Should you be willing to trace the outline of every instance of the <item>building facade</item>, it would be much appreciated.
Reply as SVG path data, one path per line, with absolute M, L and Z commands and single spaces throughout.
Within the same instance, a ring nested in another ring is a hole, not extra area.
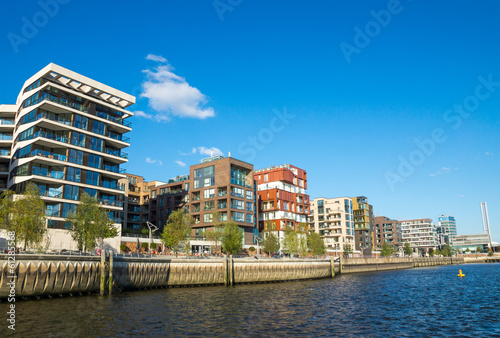
M 34 183 L 39 189 L 46 206 L 48 233 L 52 249 L 77 249 L 69 234 L 66 219 L 69 212 L 74 211 L 83 192 L 95 197 L 114 220 L 117 228 L 121 228 L 120 216 L 123 210 L 123 188 L 117 181 L 125 177 L 119 165 L 127 162 L 127 154 L 122 150 L 130 145 L 130 139 L 124 135 L 132 130 L 131 123 L 126 119 L 134 114 L 124 109 L 135 103 L 135 97 L 59 66 L 51 63 L 25 82 L 15 104 L 0 106 L 2 122 L 0 129 L 5 140 L 0 141 L 0 147 L 3 154 L 0 159 L 5 168 L 7 156 L 12 156 L 10 160 L 8 181 L 5 182 L 5 171 L 0 172 L 0 183 L 6 183 L 6 187 L 18 193 L 22 193 L 28 183 Z M 119 238 L 106 240 L 109 245 L 116 250 L 119 245 Z M 9 155 L 9 145 L 6 140 L 12 138 Z M 15 128 L 10 127 L 13 117 Z
M 187 213 L 189 213 L 188 203 L 189 199 L 189 188 L 190 184 L 189 179 L 189 175 L 185 175 L 181 176 L 178 176 L 169 180 L 169 183 L 161 184 L 154 187 L 150 188 L 149 209 L 149 213 L 148 220 L 162 231 L 171 213 L 180 209 L 181 209 Z
M 355 245 L 354 222 L 352 200 L 348 197 L 340 197 L 338 198 L 316 198 L 311 201 L 311 213 L 308 218 L 309 220 L 309 228 L 319 234 L 324 241 L 328 254 L 335 256 L 342 256 L 347 245 L 353 252 L 354 256 L 358 256 L 361 254 L 359 250 L 356 250 Z
M 364 256 L 371 257 L 374 246 L 374 222 L 373 207 L 368 202 L 368 198 L 364 196 L 352 197 L 354 221 L 355 239 L 355 249 L 361 251 Z
M 491 242 L 489 233 L 480 233 L 482 234 L 458 235 L 452 236 L 452 245 L 453 249 L 457 249 L 464 253 L 469 252 L 474 253 L 478 253 L 477 247 L 481 248 L 479 252 L 484 252 L 490 248 L 490 244 Z
M 297 230 L 302 222 L 307 230 L 307 217 L 310 212 L 310 202 L 309 195 L 306 194 L 307 186 L 307 174 L 305 170 L 299 168 L 288 164 L 276 166 L 256 170 L 254 176 L 257 183 L 258 196 L 259 224 L 260 231 L 274 231 L 281 243 L 284 237 L 284 230 L 289 229 Z
M 414 252 L 419 253 L 425 250 L 426 252 L 429 248 L 436 249 L 438 245 L 438 240 L 437 236 L 436 227 L 431 219 L 427 218 L 422 219 L 402 220 L 401 223 L 402 238 L 403 242 L 409 242 L 411 246 L 414 250 Z
M 453 244 L 451 243 L 453 236 L 457 236 L 457 230 L 456 221 L 454 217 L 454 216 L 445 215 L 441 215 L 438 219 L 438 226 L 442 228 L 438 231 L 442 234 L 442 240 L 446 243 Z
M 379 251 L 384 243 L 384 242 L 395 247 L 396 251 L 403 245 L 402 236 L 401 226 L 401 222 L 397 220 L 394 220 L 384 216 L 374 216 L 375 230 L 375 246 Z
M 248 248 L 256 243 L 254 236 L 258 236 L 256 201 L 256 188 L 254 182 L 254 172 L 253 165 L 230 157 L 215 156 L 202 160 L 201 164 L 190 166 L 189 183 L 189 198 L 187 204 L 189 212 L 194 219 L 193 234 L 195 241 L 191 241 L 191 245 L 196 247 L 196 251 L 201 252 L 209 251 L 211 243 L 206 241 L 203 235 L 208 231 L 213 231 L 213 213 L 218 212 L 221 222 L 232 220 L 242 229 L 242 238 L 243 248 Z

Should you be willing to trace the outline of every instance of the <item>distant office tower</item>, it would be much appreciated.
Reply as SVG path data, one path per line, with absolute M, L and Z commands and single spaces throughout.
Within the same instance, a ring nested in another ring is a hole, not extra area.
M 489 223 L 489 219 L 487 207 L 487 203 L 485 202 L 481 202 L 481 209 L 483 225 L 484 233 L 486 233 L 489 235 L 490 241 L 490 248 L 491 246 L 491 235 Z
M 441 215 L 438 219 L 439 223 L 439 227 L 442 227 L 441 235 L 447 243 L 451 244 L 451 243 L 453 236 L 457 236 L 456 220 L 455 220 L 454 216 L 445 215 Z
M 0 170 L 0 189 L 8 188 L 19 194 L 24 191 L 29 182 L 37 186 L 46 206 L 51 249 L 76 249 L 76 243 L 72 240 L 66 218 L 70 212 L 74 211 L 83 193 L 96 197 L 115 222 L 116 227 L 120 229 L 124 193 L 118 180 L 126 177 L 119 165 L 127 162 L 127 154 L 121 150 L 130 145 L 130 139 L 124 135 L 132 130 L 131 125 L 127 118 L 133 115 L 127 108 L 135 102 L 135 97 L 59 66 L 52 63 L 35 74 L 24 83 L 15 105 L 0 105 L 0 149 L 1 155 Z M 107 241 L 115 250 L 119 250 L 119 236 Z M 11 163 L 7 169 L 8 159 Z

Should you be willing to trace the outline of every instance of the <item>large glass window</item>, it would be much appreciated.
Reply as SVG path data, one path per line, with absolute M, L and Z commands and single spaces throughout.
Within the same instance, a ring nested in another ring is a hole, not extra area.
M 244 217 L 244 213 L 238 212 L 232 212 L 232 220 L 236 222 L 243 222 L 245 221 Z
M 210 166 L 205 168 L 204 169 L 204 176 L 206 176 L 213 175 L 214 173 L 214 166 Z
M 79 188 L 76 186 L 69 185 L 65 185 L 65 195 L 64 197 L 65 199 L 78 200 L 79 194 Z
M 214 177 L 208 177 L 210 178 L 205 178 L 204 181 L 204 187 L 206 187 L 214 185 L 214 179 L 215 181 Z
M 82 147 L 85 147 L 85 143 L 86 135 L 81 133 L 75 132 L 73 130 L 71 137 L 71 144 Z
M 95 197 L 96 199 L 98 191 L 96 189 L 86 188 L 85 189 L 85 193 L 86 193 L 91 197 Z M 114 199 L 114 196 L 113 197 Z
M 215 189 L 205 189 L 204 192 L 204 198 L 206 199 L 215 197 Z
M 244 201 L 236 200 L 232 199 L 231 202 L 231 208 L 242 210 L 244 210 Z
M 253 223 L 253 215 L 251 214 L 246 214 L 246 222 L 249 223 Z
M 81 129 L 86 130 L 88 130 L 88 118 L 76 114 L 75 117 L 74 122 L 74 126 Z
M 87 175 L 86 184 L 88 184 L 98 186 L 99 184 L 99 178 L 100 174 L 92 171 L 87 171 Z
M 76 209 L 76 205 L 75 204 L 63 203 L 63 208 L 62 217 L 66 218 L 70 212 L 74 213 Z
M 90 147 L 93 151 L 94 150 L 102 152 L 104 151 L 104 144 L 103 140 L 95 137 L 91 137 L 91 143 Z
M 91 130 L 95 133 L 102 134 L 100 135 L 105 135 L 105 123 L 97 121 L 94 121 L 93 124 L 93 130 Z
M 70 162 L 83 165 L 83 153 L 84 152 L 73 149 L 70 149 L 69 154 L 69 162 Z
M 89 154 L 89 164 L 87 164 L 91 167 L 101 169 L 102 165 L 102 157 L 98 155 L 93 154 Z
M 249 171 L 241 168 L 231 167 L 231 183 L 243 186 L 247 186 L 247 182 L 246 182 Z
M 205 211 L 210 210 L 214 210 L 215 208 L 215 201 L 205 201 L 204 204 L 204 209 Z
M 232 196 L 244 198 L 244 189 L 233 187 L 231 189 L 231 194 Z
M 213 219 L 213 214 L 211 213 L 209 214 L 204 214 L 204 222 L 207 223 L 211 223 Z
M 253 199 L 253 192 L 248 190 L 246 192 L 246 198 L 249 199 Z
M 67 170 L 67 174 L 66 178 L 67 180 L 80 183 L 81 181 L 81 169 L 70 167 L 68 167 Z
M 249 211 L 253 211 L 253 203 L 251 202 L 246 202 L 246 210 Z

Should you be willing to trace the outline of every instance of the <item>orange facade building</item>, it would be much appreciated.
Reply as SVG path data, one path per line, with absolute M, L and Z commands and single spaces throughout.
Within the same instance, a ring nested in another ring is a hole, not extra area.
M 277 231 L 280 239 L 284 236 L 283 231 L 288 228 L 297 230 L 299 223 L 307 223 L 307 217 L 310 213 L 310 201 L 309 197 L 306 193 L 307 185 L 307 175 L 306 171 L 297 167 L 287 164 L 283 165 L 260 169 L 255 171 L 254 175 L 257 185 L 258 195 L 259 227 L 260 231 Z

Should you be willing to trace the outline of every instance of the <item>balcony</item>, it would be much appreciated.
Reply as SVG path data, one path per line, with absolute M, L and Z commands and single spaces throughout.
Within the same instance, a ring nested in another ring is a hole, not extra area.
M 45 100 L 56 103 L 60 105 L 81 111 L 87 113 L 89 113 L 89 109 L 78 103 L 69 102 L 65 99 L 60 99 L 56 97 L 46 93 L 44 93 L 34 104 L 40 103 L 41 102 Z
M 130 144 L 130 138 L 122 135 L 111 132 L 108 131 L 106 134 L 107 137 L 120 141 Z
M 11 141 L 13 139 L 13 135 L 11 134 L 6 134 L 0 133 L 0 141 Z
M 112 200 L 102 198 L 98 200 L 101 205 L 113 206 L 118 207 L 123 207 L 123 202 L 119 201 Z
M 126 159 L 128 159 L 128 153 L 122 152 L 119 150 L 112 150 L 106 147 L 104 152 L 110 155 L 116 156 L 119 157 Z
M 120 124 L 126 127 L 132 128 L 132 124 L 130 121 L 126 121 L 120 118 L 114 117 L 106 113 L 98 111 L 96 111 L 96 115 L 101 118 L 108 120 L 115 123 Z
M 14 119 L 0 119 L 0 125 L 14 125 L 15 123 Z
M 35 116 L 35 121 L 36 121 L 42 118 L 48 119 L 48 120 L 71 126 L 71 121 L 67 119 L 60 117 L 59 117 L 54 114 L 49 114 L 45 112 L 40 113 Z
M 39 150 L 40 149 L 35 149 L 28 154 L 31 156 L 39 156 L 57 160 L 62 161 L 67 161 L 67 156 L 65 155 L 60 154 L 56 154 L 52 152 Z

